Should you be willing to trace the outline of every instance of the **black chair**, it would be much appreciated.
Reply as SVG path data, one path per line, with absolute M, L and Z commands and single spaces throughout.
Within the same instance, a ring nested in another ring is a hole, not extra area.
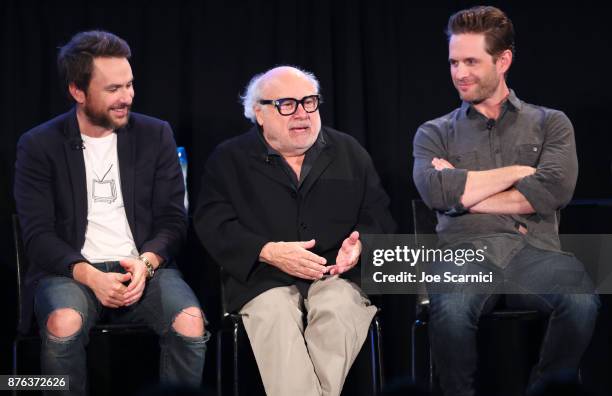
M 89 350 L 95 350 L 96 360 L 97 365 L 104 368 L 97 370 L 90 365 L 89 383 L 95 383 L 95 389 L 91 386 L 92 394 L 110 394 L 111 374 L 110 353 L 113 349 L 110 344 L 110 339 L 114 336 L 135 335 L 134 340 L 145 341 L 149 338 L 156 338 L 155 334 L 147 325 L 129 324 L 101 324 L 96 325 L 91 329 L 90 336 L 91 340 Z M 18 216 L 13 214 L 12 219 L 14 244 L 16 256 L 16 266 L 18 324 L 18 331 L 13 343 L 12 375 L 20 374 L 20 351 L 23 345 L 27 351 L 39 350 L 40 340 L 35 322 L 32 318 L 25 318 L 24 306 L 25 302 L 23 290 L 25 284 L 24 280 L 29 266 L 29 262 L 26 255 L 21 233 Z M 26 330 L 24 324 L 26 320 L 30 323 L 35 323 Z M 23 374 L 37 374 L 37 372 L 28 372 Z M 152 373 L 158 373 L 154 369 Z
M 415 384 L 431 392 L 436 391 L 435 370 L 428 335 L 427 326 L 429 318 L 429 300 L 424 287 L 416 298 L 416 317 L 411 330 L 412 352 L 411 360 L 412 366 L 412 379 Z M 541 340 L 545 323 L 542 316 L 539 312 L 532 310 L 509 309 L 501 307 L 503 303 L 503 298 L 493 311 L 481 317 L 478 328 L 487 328 L 495 330 L 501 328 L 500 323 L 508 331 L 512 333 L 509 341 L 514 344 L 520 344 L 524 341 L 531 338 L 534 332 L 538 335 L 537 339 Z M 419 244 L 419 237 L 435 234 L 437 219 L 434 211 L 428 208 L 422 200 L 412 200 L 413 228 L 416 240 Z M 537 349 L 530 351 L 521 351 L 524 355 L 519 357 L 525 360 L 533 360 L 537 358 Z M 483 348 L 479 348 L 494 354 L 495 349 L 488 345 Z M 529 371 L 523 369 L 523 379 L 527 378 Z M 520 386 L 516 388 L 516 392 L 520 394 L 523 390 Z M 505 388 L 517 386 L 514 384 L 507 384 Z
M 221 285 L 221 300 L 223 316 L 220 327 L 217 333 L 217 384 L 218 396 L 265 395 L 263 385 L 243 322 L 240 314 L 228 312 L 223 285 Z M 379 395 L 384 384 L 382 353 L 381 326 L 378 312 L 371 323 L 366 340 L 347 376 L 342 395 Z M 369 372 L 367 377 L 362 376 L 358 373 Z
M 221 323 L 217 332 L 217 390 L 218 396 L 259 395 L 265 395 L 262 381 L 258 370 L 253 352 L 240 314 L 228 312 L 223 282 L 221 282 L 221 302 L 222 316 Z M 221 278 L 224 273 L 221 269 Z

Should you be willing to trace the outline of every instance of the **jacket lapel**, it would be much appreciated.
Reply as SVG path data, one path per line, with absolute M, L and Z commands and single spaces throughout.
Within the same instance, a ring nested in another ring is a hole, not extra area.
M 84 242 L 88 212 L 87 207 L 87 185 L 83 152 L 83 143 L 80 134 L 76 117 L 76 111 L 74 108 L 68 115 L 64 129 L 64 133 L 66 137 L 64 144 L 64 150 L 73 194 L 75 219 L 75 235 L 77 239 L 77 246 L 82 246 Z
M 251 167 L 256 171 L 267 177 L 273 181 L 285 186 L 293 191 L 294 188 L 288 176 L 283 168 L 283 164 L 278 162 L 282 160 L 277 157 L 268 157 L 265 155 L 251 155 Z
M 301 187 L 301 195 L 305 197 L 314 185 L 315 183 L 323 173 L 333 161 L 335 158 L 335 147 L 328 141 L 323 149 L 317 158 L 312 168 L 306 177 Z
M 117 148 L 122 197 L 126 214 L 131 231 L 135 241 L 138 241 L 136 233 L 135 220 L 135 171 L 136 147 L 133 134 L 129 130 L 132 123 L 128 123 L 128 125 L 117 130 Z
M 283 168 L 283 165 L 280 158 L 276 156 L 271 156 L 267 154 L 267 149 L 258 134 L 261 133 L 256 125 L 249 131 L 250 139 L 250 149 L 249 154 L 250 166 L 256 171 L 267 177 L 273 181 L 285 186 L 293 191 L 294 188 L 288 176 Z

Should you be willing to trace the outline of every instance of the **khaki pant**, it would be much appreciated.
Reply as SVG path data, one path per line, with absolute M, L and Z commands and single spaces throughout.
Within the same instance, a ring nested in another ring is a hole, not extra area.
M 348 372 L 366 337 L 370 323 L 377 310 L 354 284 L 337 276 L 331 276 L 315 282 L 310 287 L 307 299 L 303 300 L 297 288 L 293 286 L 273 288 L 252 299 L 240 311 L 258 366 L 266 392 L 268 396 L 332 396 L 339 395 Z M 306 312 L 307 324 L 305 329 L 303 323 L 304 307 Z

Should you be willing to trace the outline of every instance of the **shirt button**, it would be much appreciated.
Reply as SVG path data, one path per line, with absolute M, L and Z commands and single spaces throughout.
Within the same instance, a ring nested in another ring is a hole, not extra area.
M 293 199 L 297 198 L 297 196 L 296 192 L 291 192 L 290 194 Z
M 307 228 L 306 224 L 302 222 L 301 224 L 300 222 L 300 227 L 304 230 L 308 229 Z
M 500 149 L 496 149 L 495 152 L 495 154 L 498 154 L 502 151 Z

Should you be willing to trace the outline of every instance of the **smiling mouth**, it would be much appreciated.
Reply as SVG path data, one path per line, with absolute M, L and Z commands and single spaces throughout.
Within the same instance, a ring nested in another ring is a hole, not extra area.
M 460 88 L 465 88 L 470 87 L 476 84 L 477 81 L 471 80 L 456 80 L 455 85 Z
M 122 117 L 127 115 L 130 109 L 130 107 L 128 106 L 123 106 L 125 107 L 115 108 L 111 108 L 111 113 L 117 116 L 118 116 Z

